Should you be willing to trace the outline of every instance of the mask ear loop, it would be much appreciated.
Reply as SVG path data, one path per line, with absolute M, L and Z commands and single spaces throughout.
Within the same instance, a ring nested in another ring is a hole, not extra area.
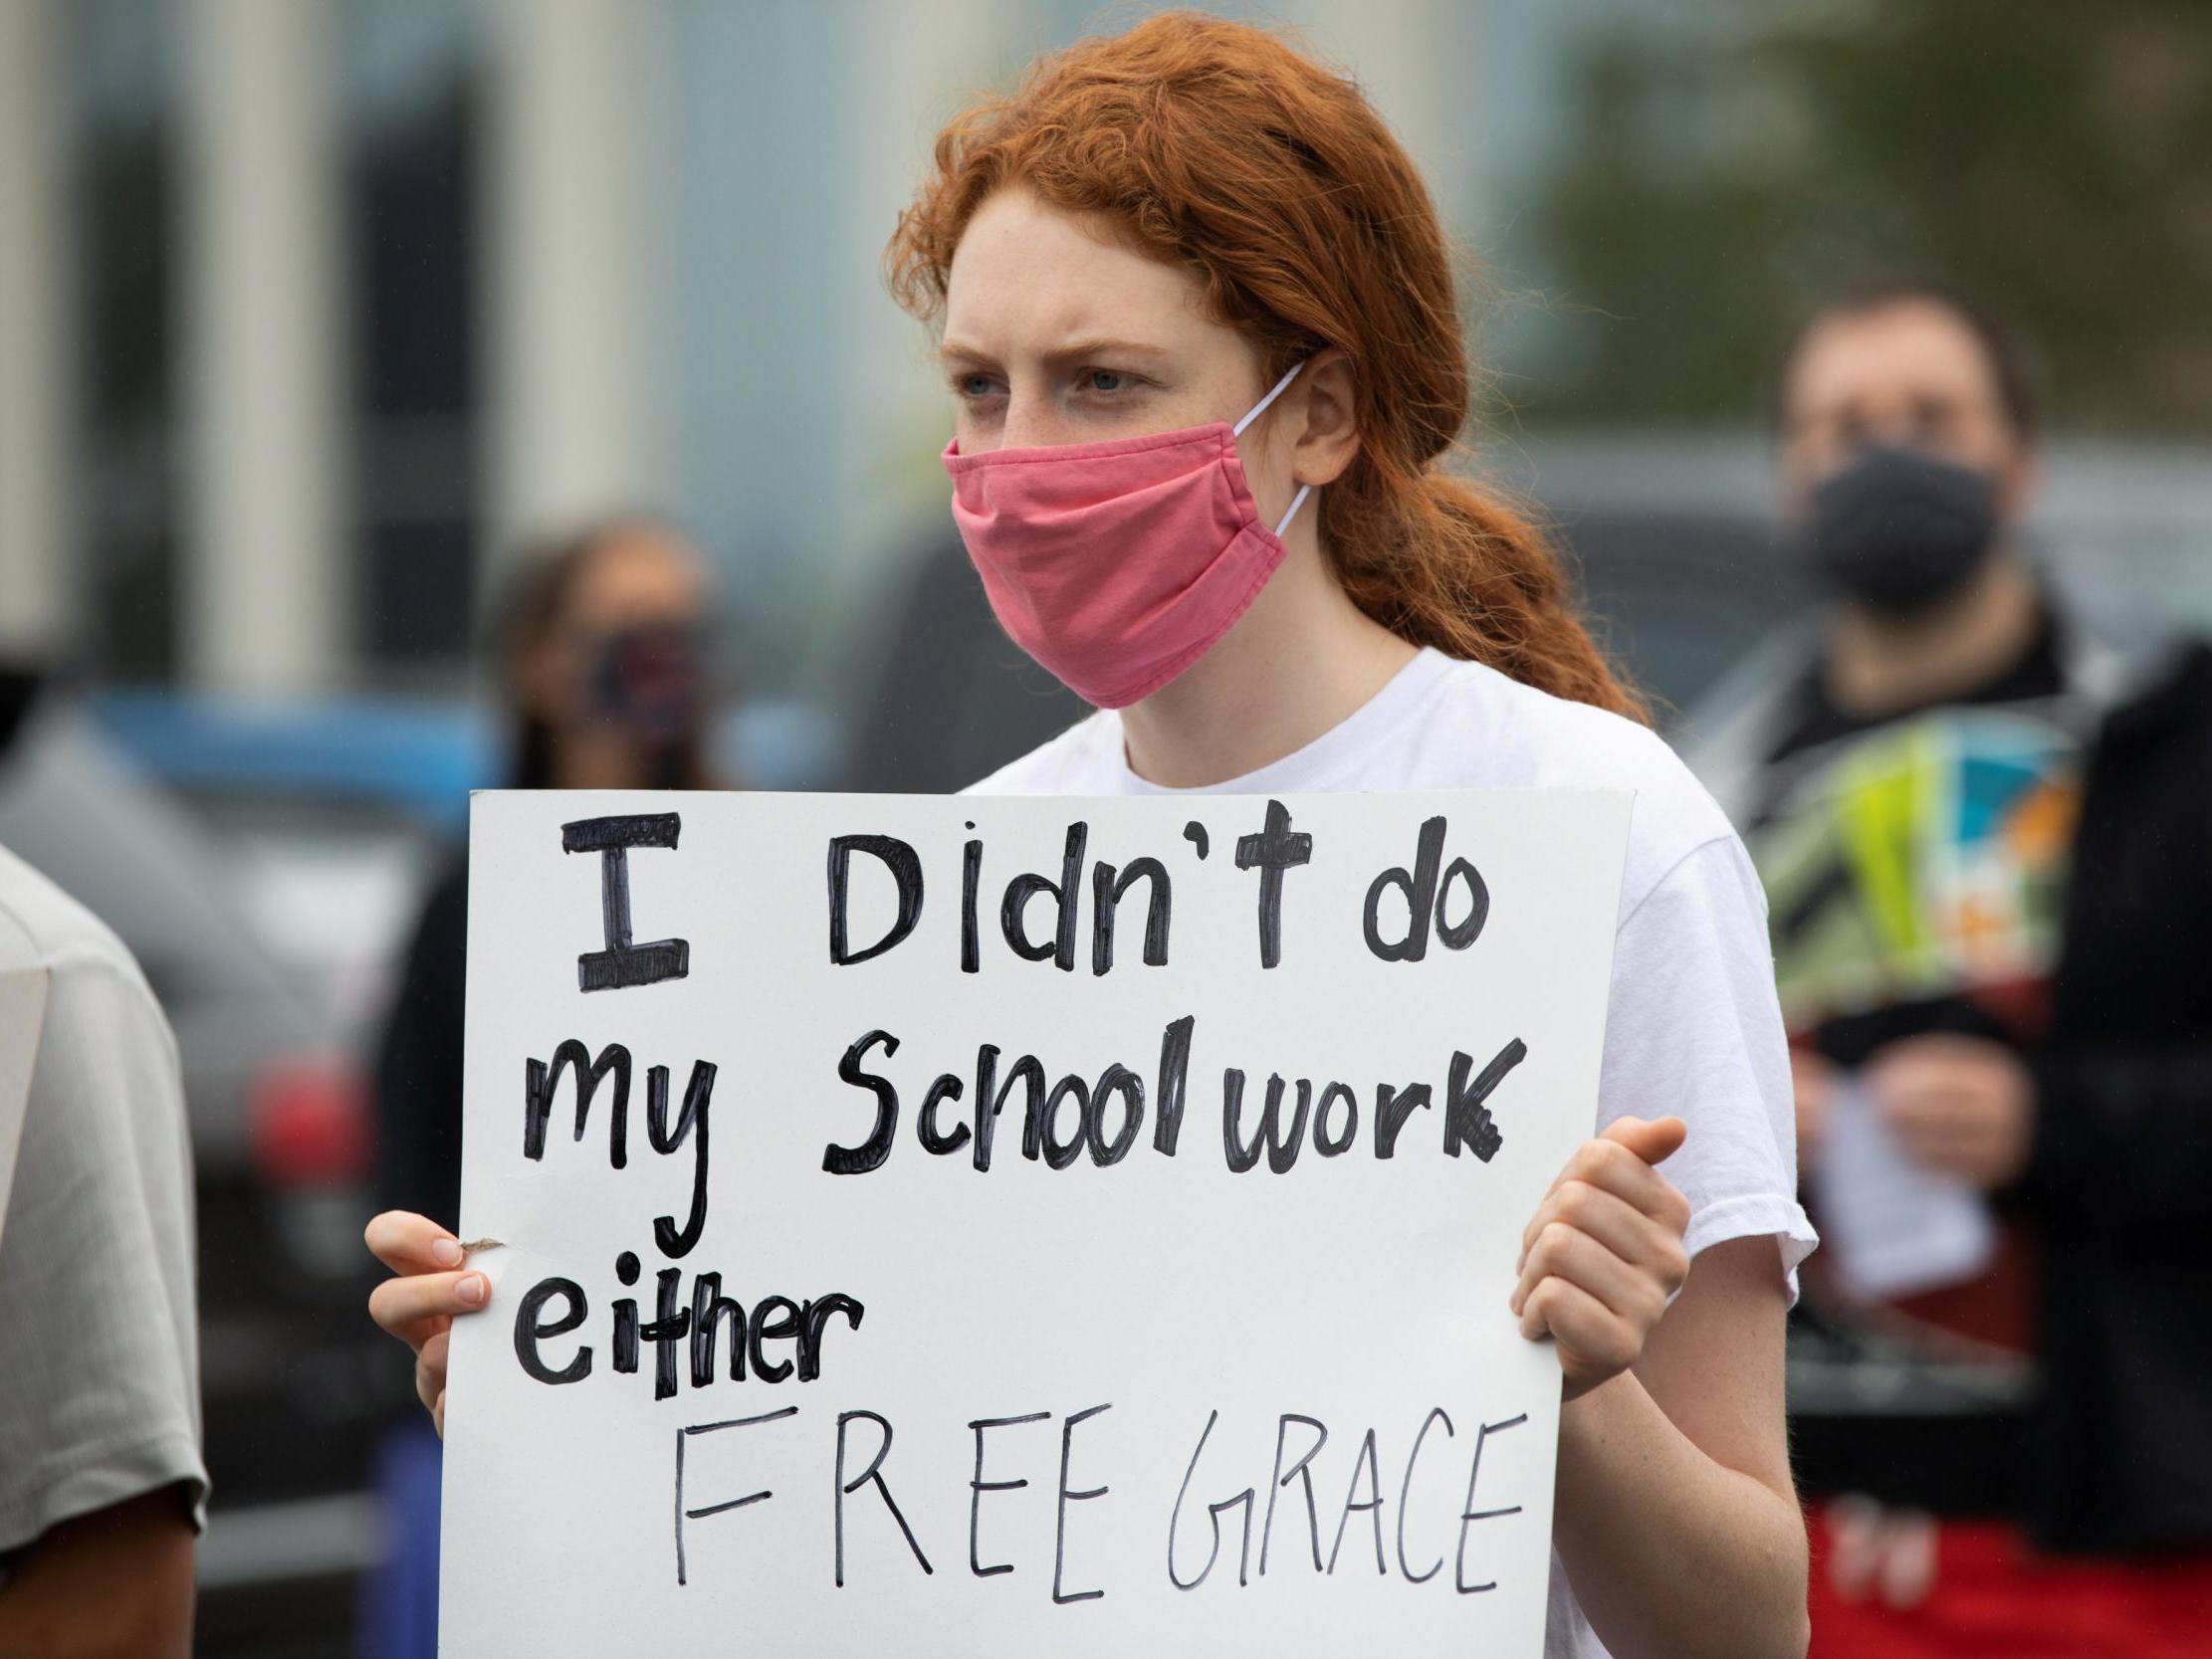
M 1240 436 L 1282 393 L 1306 364 L 1302 360 L 1291 366 L 1259 402 L 1232 427 L 1232 439 Z M 1310 485 L 1301 485 L 1273 533 L 1278 540 L 1312 490 Z
M 1259 402 L 1250 409 L 1232 428 L 1232 437 L 1239 437 L 1282 393 L 1306 364 L 1303 360 L 1291 366 Z

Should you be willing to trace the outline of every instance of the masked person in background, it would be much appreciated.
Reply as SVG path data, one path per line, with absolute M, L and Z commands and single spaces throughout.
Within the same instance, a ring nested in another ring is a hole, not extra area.
M 1898 283 L 1854 293 L 1817 311 L 1792 342 L 1780 383 L 1781 462 L 1793 543 L 1834 598 L 1813 639 L 1785 640 L 1720 691 L 1688 756 L 1739 824 L 1766 887 L 1780 993 L 1794 1046 L 1801 1168 L 1828 1250 L 1810 1267 L 1791 1335 L 1791 1416 L 1800 1479 L 1815 1509 L 1814 1655 L 2174 1655 L 2212 1652 L 2212 1295 L 2193 1242 L 2212 1184 L 2212 982 L 2196 951 L 2212 921 L 2212 657 L 2199 647 L 2134 663 L 2093 637 L 2023 557 L 2019 532 L 2038 480 L 2035 401 L 2022 347 L 1971 301 L 1937 286 Z
M 672 528 L 644 517 L 598 521 L 525 553 L 497 616 L 495 651 L 511 737 L 509 788 L 705 788 L 704 730 L 709 713 L 708 586 L 703 562 Z M 377 1065 L 378 1186 L 383 1206 L 419 1210 L 454 1225 L 458 1212 L 467 873 L 464 851 L 432 888 L 407 957 Z
M 511 737 L 507 786 L 522 788 L 696 788 L 709 784 L 702 750 L 710 710 L 709 590 L 704 562 L 674 529 L 648 517 L 622 517 L 599 521 L 528 550 L 519 558 L 497 614 L 493 649 Z M 468 871 L 465 846 L 432 887 L 407 954 L 376 1066 L 379 1206 L 418 1210 L 455 1225 L 459 1206 Z M 436 1650 L 439 1460 L 436 1439 L 410 1420 L 381 1446 L 376 1483 L 390 1514 L 393 1550 L 363 1584 L 362 1659 L 430 1659 Z

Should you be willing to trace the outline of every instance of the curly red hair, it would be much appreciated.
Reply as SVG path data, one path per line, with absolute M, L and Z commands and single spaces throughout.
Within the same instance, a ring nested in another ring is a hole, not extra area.
M 1037 61 L 1011 96 L 985 101 L 956 117 L 937 138 L 934 169 L 899 222 L 886 254 L 887 278 L 900 305 L 925 321 L 941 318 L 954 252 L 976 211 L 994 191 L 1016 182 L 1059 210 L 1105 216 L 1141 251 L 1195 274 L 1214 314 L 1260 345 L 1271 377 L 1326 346 L 1345 351 L 1354 368 L 1360 452 L 1344 475 L 1320 495 L 1322 541 L 1347 592 L 1371 617 L 1409 641 L 1486 664 L 1551 693 L 1644 720 L 1643 699 L 1615 676 L 1584 626 L 1559 559 L 1529 517 L 1439 467 L 1468 420 L 1470 389 L 1449 245 L 1419 171 L 1357 87 L 1265 30 L 1189 12 L 1172 12 Z

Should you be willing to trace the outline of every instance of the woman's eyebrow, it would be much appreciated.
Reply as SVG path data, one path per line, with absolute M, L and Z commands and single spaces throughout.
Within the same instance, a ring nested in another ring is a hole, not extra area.
M 1060 344 L 1043 353 L 1047 361 L 1058 363 L 1103 354 L 1113 354 L 1163 360 L 1173 355 L 1165 348 L 1115 336 L 1088 336 Z M 996 361 L 989 352 L 961 340 L 948 338 L 939 347 L 938 356 L 944 364 L 990 365 Z
M 1064 343 L 1045 354 L 1049 360 L 1062 361 L 1103 354 L 1139 356 L 1159 360 L 1171 355 L 1165 348 L 1116 336 L 1090 336 Z

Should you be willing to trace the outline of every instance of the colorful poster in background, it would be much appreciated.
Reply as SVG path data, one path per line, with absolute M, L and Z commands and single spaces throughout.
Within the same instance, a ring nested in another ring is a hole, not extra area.
M 1477 1653 L 1533 1659 L 1543 1645 L 1560 1373 L 1550 1347 L 1523 1342 L 1508 1309 L 1522 1227 L 1573 1148 L 1593 1132 L 1629 795 L 1552 793 L 1119 800 L 486 793 L 473 803 L 463 1231 L 495 1290 L 487 1313 L 456 1323 L 446 1429 L 442 1652 L 591 1656 L 643 1646 L 787 1654 Z
M 1947 709 L 1809 751 L 1746 839 L 1767 891 L 1783 1009 L 1793 1031 L 1872 1009 L 1955 995 L 1976 1000 L 2007 1025 L 2034 1023 L 2057 952 L 2073 828 L 2081 806 L 2081 738 L 2064 723 L 2010 710 Z
M 2026 1385 L 2023 1352 L 2031 1326 L 2032 1254 L 2016 1223 L 1994 1212 L 1985 1194 L 1912 1162 L 1895 1134 L 1878 1119 L 1850 1071 L 1890 1042 L 1930 1032 L 1960 1032 L 2013 1045 L 2033 1045 L 2044 1032 L 2059 949 L 2091 709 L 2082 699 L 2061 695 L 1986 707 L 1944 707 L 1806 749 L 1781 765 L 1770 803 L 1745 836 L 1768 896 L 1778 990 L 1791 1033 L 1845 1064 L 1811 1170 L 1814 1216 L 1829 1246 L 1805 1281 L 1809 1304 L 1873 1344 L 1859 1360 L 1821 1349 L 1821 1364 L 1861 1372 L 1863 1410 L 1930 1409 L 1922 1395 L 1897 1392 L 1898 1365 L 1911 1353 L 1950 1376 L 1979 1373 L 1969 1411 L 2009 1410 Z M 1828 1396 L 1806 1378 L 1803 1352 L 1793 1357 L 1793 1408 Z M 1868 1323 L 1870 1303 L 1896 1315 Z

